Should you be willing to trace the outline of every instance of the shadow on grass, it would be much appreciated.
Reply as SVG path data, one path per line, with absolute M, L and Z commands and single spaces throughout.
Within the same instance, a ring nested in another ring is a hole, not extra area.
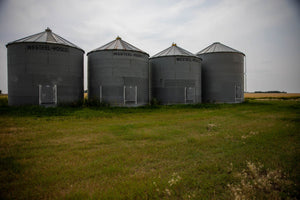
M 73 116 L 86 118 L 89 117 L 110 117 L 114 115 L 123 114 L 137 113 L 158 112 L 162 112 L 166 110 L 173 110 L 177 109 L 181 110 L 194 109 L 204 109 L 213 110 L 236 107 L 243 109 L 243 107 L 252 107 L 258 109 L 274 109 L 274 104 L 277 105 L 275 109 L 290 109 L 299 112 L 300 107 L 300 103 L 295 105 L 294 103 L 289 106 L 284 104 L 280 101 L 265 101 L 251 100 L 247 99 L 245 102 L 238 104 L 212 104 L 210 103 L 192 104 L 160 105 L 155 104 L 137 107 L 110 107 L 109 104 L 100 104 L 92 102 L 83 102 L 74 104 L 70 104 L 60 105 L 56 107 L 30 106 L 8 106 L 7 98 L 0 98 L 0 116 L 20 116 L 18 117 L 27 116 L 41 117 L 58 116 Z
M 114 115 L 138 113 L 162 112 L 167 110 L 171 110 L 182 109 L 182 110 L 189 109 L 219 109 L 225 106 L 224 105 L 218 104 L 205 104 L 183 105 L 160 105 L 150 106 L 150 105 L 138 107 L 120 107 L 98 106 L 91 106 L 83 105 L 75 107 L 74 106 L 62 105 L 55 107 L 30 106 L 11 106 L 0 104 L 0 116 L 14 116 L 18 117 L 29 116 L 38 117 L 61 116 L 73 116 L 86 118 L 87 117 L 110 117 Z
M 38 106 L 0 106 L 0 116 L 3 115 L 20 117 L 27 116 L 43 117 L 44 116 L 67 116 L 72 114 L 72 113 L 81 108 L 65 107 L 59 107 L 61 106 L 55 107 L 47 107 L 49 108 Z

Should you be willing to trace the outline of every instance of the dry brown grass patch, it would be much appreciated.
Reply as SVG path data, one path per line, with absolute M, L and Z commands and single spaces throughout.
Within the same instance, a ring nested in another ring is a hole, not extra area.
M 244 93 L 244 97 L 247 98 L 284 98 L 299 97 L 300 99 L 300 93 Z
M 292 184 L 292 182 L 288 180 L 286 176 L 282 171 L 278 169 L 272 170 L 268 169 L 264 169 L 263 165 L 259 163 L 256 164 L 251 162 L 247 161 L 247 168 L 241 171 L 242 172 L 235 173 L 235 177 L 239 179 L 241 183 L 235 184 L 227 184 L 231 192 L 232 196 L 235 200 L 254 199 L 281 199 L 280 195 L 284 188 Z

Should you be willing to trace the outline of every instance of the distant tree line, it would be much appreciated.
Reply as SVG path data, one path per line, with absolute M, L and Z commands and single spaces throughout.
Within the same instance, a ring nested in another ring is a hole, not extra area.
M 282 91 L 256 91 L 253 93 L 286 93 L 288 92 Z

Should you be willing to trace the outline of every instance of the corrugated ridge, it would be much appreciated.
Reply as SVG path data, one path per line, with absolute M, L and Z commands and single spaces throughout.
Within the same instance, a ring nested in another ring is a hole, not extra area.
M 164 50 L 158 53 L 151 57 L 151 58 L 167 56 L 189 56 L 196 57 L 196 55 L 180 47 L 175 44 L 171 44 L 173 45 Z
M 59 44 L 68 46 L 73 47 L 79 49 L 83 51 L 81 48 L 65 39 L 58 35 L 54 33 L 48 28 L 45 31 L 35 34 L 19 39 L 9 43 L 5 46 L 7 46 L 11 44 L 20 43 L 33 42 L 42 43 L 46 43 Z
M 147 54 L 147 53 L 136 47 L 130 44 L 123 40 L 118 36 L 116 39 L 104 45 L 89 52 L 90 53 L 95 51 L 112 50 L 122 50 L 131 51 L 135 51 Z
M 222 52 L 229 52 L 240 53 L 244 55 L 244 53 L 242 52 L 225 45 L 219 42 L 215 42 L 197 53 L 197 55 L 209 53 Z

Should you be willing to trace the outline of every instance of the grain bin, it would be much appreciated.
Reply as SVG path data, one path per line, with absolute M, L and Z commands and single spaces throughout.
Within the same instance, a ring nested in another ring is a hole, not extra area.
M 149 103 L 149 55 L 143 51 L 126 42 L 119 37 L 116 38 L 116 39 L 103 46 L 100 47 L 88 53 L 88 99 L 96 99 L 114 106 L 134 106 L 145 105 Z
M 43 32 L 33 35 L 11 42 L 6 45 L 7 49 L 8 67 L 8 101 L 9 105 L 52 105 L 77 102 L 83 100 L 83 57 L 84 51 L 77 46 L 57 35 L 48 28 Z
M 160 103 L 165 104 L 170 104 L 201 103 L 201 59 L 197 57 L 193 54 L 181 48 L 174 43 L 173 42 L 172 46 L 158 53 L 150 58 L 150 66 L 152 87 L 152 95 L 153 99 L 157 99 Z
M 244 53 L 243 53 L 218 42 L 216 42 L 196 54 L 202 59 L 202 101 L 212 103 L 241 103 L 244 99 Z

